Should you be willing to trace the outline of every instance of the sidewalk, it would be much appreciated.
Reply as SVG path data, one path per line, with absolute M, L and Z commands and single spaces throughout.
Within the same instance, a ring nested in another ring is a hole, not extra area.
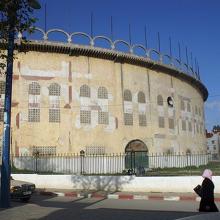
M 113 199 L 130 200 L 134 199 L 135 200 L 157 200 L 176 201 L 200 201 L 200 197 L 199 197 L 194 193 L 180 193 L 166 192 L 168 193 L 153 192 L 149 193 L 145 192 L 117 192 L 95 191 L 75 191 L 64 189 L 37 189 L 37 193 L 41 195 L 52 196 L 62 196 L 69 197 L 86 198 L 90 198 L 109 199 Z M 220 194 L 215 194 L 215 202 L 220 202 Z

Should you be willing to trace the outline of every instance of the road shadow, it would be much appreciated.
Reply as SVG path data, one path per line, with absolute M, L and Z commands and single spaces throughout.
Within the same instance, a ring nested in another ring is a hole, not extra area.
M 78 176 L 73 176 L 72 175 L 71 180 L 73 184 L 73 188 L 83 190 L 83 192 L 100 191 L 110 192 L 114 192 L 121 191 L 123 187 L 123 183 L 124 184 L 128 183 L 134 179 L 134 177 L 132 176 L 89 176 L 82 175 Z

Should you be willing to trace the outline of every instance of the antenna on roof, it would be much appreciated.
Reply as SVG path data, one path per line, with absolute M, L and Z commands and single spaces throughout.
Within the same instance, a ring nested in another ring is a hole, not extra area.
M 93 39 L 93 12 L 91 12 L 90 20 L 90 24 L 91 26 L 90 25 L 91 31 L 91 36 Z
M 171 37 L 169 37 L 169 47 L 170 53 L 170 57 L 172 57 L 172 46 Z
M 193 72 L 194 67 L 193 62 L 193 56 L 191 51 L 191 67 Z
M 131 25 L 129 23 L 129 40 L 130 46 L 132 42 L 131 35 Z
M 160 33 L 158 31 L 158 49 L 159 53 L 161 48 L 160 47 Z
M 44 9 L 44 30 L 46 33 L 47 27 L 47 6 L 45 2 Z
M 147 31 L 146 24 L 144 29 L 145 39 L 145 44 L 146 50 L 148 48 L 148 44 L 147 35 Z
M 186 57 L 187 67 L 187 71 L 188 69 L 189 62 L 188 59 L 188 50 L 186 46 Z
M 181 62 L 181 47 L 179 42 L 178 41 L 178 46 L 179 58 L 180 64 Z
M 111 16 L 110 24 L 111 28 L 111 39 L 113 42 L 113 17 Z

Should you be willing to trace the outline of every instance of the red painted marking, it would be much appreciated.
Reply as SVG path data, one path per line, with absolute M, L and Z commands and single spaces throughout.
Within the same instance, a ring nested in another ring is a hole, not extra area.
M 119 195 L 119 199 L 129 199 L 127 200 L 132 199 L 133 199 L 133 195 Z
M 77 197 L 77 193 L 75 192 L 68 192 L 63 194 L 67 197 Z
M 194 197 L 190 196 L 180 196 L 180 200 L 183 201 L 183 200 L 190 201 L 195 201 L 196 199 L 196 197 L 192 196 Z

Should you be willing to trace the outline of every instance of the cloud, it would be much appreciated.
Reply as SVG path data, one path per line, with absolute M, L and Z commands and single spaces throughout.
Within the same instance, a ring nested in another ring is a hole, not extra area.
M 220 100 L 214 100 L 216 101 L 212 101 L 205 103 L 205 107 L 208 109 L 213 110 L 220 111 Z

